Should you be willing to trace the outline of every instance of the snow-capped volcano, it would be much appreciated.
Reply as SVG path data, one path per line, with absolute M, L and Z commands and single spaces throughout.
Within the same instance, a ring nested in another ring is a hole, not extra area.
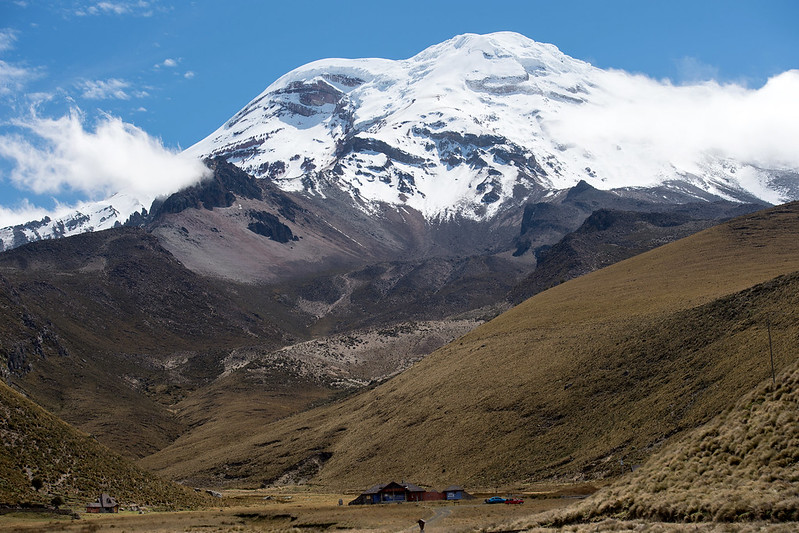
M 561 53 L 555 46 L 539 43 L 515 33 L 503 32 L 486 35 L 462 35 L 431 47 L 408 60 L 364 59 L 330 59 L 313 62 L 282 76 L 214 133 L 187 151 L 197 156 L 222 156 L 257 177 L 270 177 L 281 189 L 324 195 L 328 186 L 344 189 L 366 210 L 380 202 L 414 208 L 432 220 L 458 215 L 474 219 L 488 218 L 508 204 L 519 205 L 573 186 L 582 180 L 599 189 L 646 188 L 670 189 L 685 197 L 746 200 L 758 199 L 774 203 L 795 198 L 799 190 L 783 173 L 767 172 L 755 162 L 737 160 L 720 150 L 703 151 L 701 145 L 685 149 L 660 146 L 657 135 L 642 138 L 634 131 L 611 138 L 618 127 L 613 121 L 630 118 L 606 113 L 609 109 L 636 116 L 637 108 L 629 103 L 638 95 L 652 93 L 650 85 L 685 93 L 688 89 L 658 84 L 647 78 L 601 69 Z M 691 102 L 705 98 L 702 87 L 695 87 Z
M 333 216 L 351 217 L 353 208 L 372 225 L 377 218 L 403 221 L 409 232 L 398 241 L 417 239 L 420 225 L 469 220 L 506 228 L 521 221 L 525 204 L 562 202 L 564 191 L 585 184 L 623 199 L 670 205 L 720 199 L 746 203 L 779 203 L 799 199 L 799 161 L 794 144 L 799 135 L 799 107 L 794 96 L 799 90 L 799 70 L 780 73 L 758 90 L 709 82 L 680 86 L 627 72 L 601 69 L 563 54 L 553 45 L 539 43 L 515 33 L 503 32 L 484 35 L 465 34 L 433 46 L 408 59 L 328 59 L 312 62 L 281 77 L 211 135 L 184 152 L 198 159 L 220 157 L 289 194 L 305 198 L 312 213 L 327 208 Z M 0 251 L 32 241 L 107 228 L 129 220 L 144 224 L 153 199 L 116 196 L 67 214 L 0 230 Z

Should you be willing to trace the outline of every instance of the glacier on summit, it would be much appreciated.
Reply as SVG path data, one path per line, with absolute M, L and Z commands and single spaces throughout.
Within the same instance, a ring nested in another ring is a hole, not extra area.
M 255 176 L 272 179 L 281 189 L 323 195 L 329 186 L 346 190 L 365 211 L 378 203 L 411 207 L 430 219 L 451 218 L 486 219 L 505 208 L 539 200 L 584 181 L 599 189 L 663 195 L 663 190 L 690 199 L 719 199 L 776 203 L 799 197 L 795 168 L 768 168 L 756 160 L 741 160 L 723 146 L 694 139 L 697 125 L 689 120 L 718 94 L 736 98 L 740 88 L 701 85 L 680 87 L 619 71 L 603 70 L 563 54 L 553 45 L 539 43 L 515 33 L 502 32 L 485 35 L 465 34 L 433 46 L 407 60 L 365 59 L 327 59 L 310 63 L 281 77 L 215 132 L 186 151 L 198 157 L 221 156 Z M 647 116 L 637 103 L 648 98 L 656 108 L 661 97 L 664 112 Z M 682 115 L 669 107 L 671 95 L 690 106 Z M 705 127 L 717 127 L 709 116 Z

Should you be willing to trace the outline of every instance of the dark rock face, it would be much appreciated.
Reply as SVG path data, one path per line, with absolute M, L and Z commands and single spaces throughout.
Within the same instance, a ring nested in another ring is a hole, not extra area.
M 281 243 L 286 243 L 299 240 L 298 237 L 294 236 L 290 228 L 281 222 L 277 216 L 263 211 L 250 211 L 249 215 L 253 221 L 248 226 L 249 230 L 266 237 L 272 240 Z
M 274 92 L 274 95 L 291 94 L 297 94 L 301 103 L 306 106 L 321 106 L 325 104 L 335 104 L 341 99 L 343 93 L 329 84 L 321 80 L 315 82 L 307 83 L 300 81 L 291 82 L 286 88 Z
M 504 137 L 495 135 L 479 135 L 449 131 L 433 131 L 427 127 L 414 127 L 411 132 L 415 135 L 427 138 L 434 142 L 429 146 L 436 151 L 439 159 L 451 167 L 465 163 L 474 169 L 481 169 L 489 166 L 488 160 L 503 165 L 513 164 L 524 176 L 545 176 L 546 172 L 538 163 L 532 153 L 513 143 Z M 482 198 L 483 203 L 490 203 L 497 200 Z M 489 169 L 498 174 L 497 169 Z M 437 123 L 428 125 L 434 127 Z
M 127 220 L 124 225 L 141 227 L 145 225 L 149 221 L 149 217 L 147 209 L 143 208 L 141 212 L 134 212 Z
M 396 148 L 383 141 L 377 139 L 360 137 L 351 137 L 340 144 L 337 148 L 337 157 L 342 158 L 353 152 L 371 151 L 385 154 L 389 159 L 403 163 L 413 165 L 418 165 L 424 163 L 423 159 Z
M 229 163 L 224 158 L 215 158 L 207 161 L 207 165 L 213 172 L 212 178 L 201 183 L 185 189 L 170 196 L 159 206 L 156 214 L 165 213 L 179 213 L 189 208 L 204 208 L 210 210 L 216 207 L 230 207 L 235 200 L 236 196 L 253 199 L 263 199 L 263 194 L 261 188 L 253 177 Z
M 723 217 L 718 217 L 716 211 L 721 206 L 706 206 L 707 210 L 704 215 L 692 212 L 698 206 L 693 206 L 679 212 L 639 212 L 599 209 L 586 218 L 580 227 L 551 246 L 544 245 L 535 249 L 537 264 L 535 270 L 509 293 L 509 301 L 518 303 L 555 285 L 610 265 L 662 245 L 685 237 L 719 223 Z M 541 227 L 544 212 L 557 220 L 558 206 L 552 204 L 547 208 L 537 205 L 526 210 L 523 228 Z M 727 208 L 734 213 L 742 206 L 731 204 Z M 756 206 L 751 206 L 753 212 Z
M 658 220 L 679 225 L 685 222 L 674 222 L 673 216 L 680 214 L 688 219 L 711 220 L 721 220 L 754 211 L 763 208 L 765 204 L 745 204 L 723 201 L 712 202 L 677 200 L 665 198 L 656 190 L 649 196 L 632 196 L 613 191 L 598 190 L 583 180 L 553 201 L 526 204 L 519 235 L 516 239 L 514 256 L 520 256 L 530 251 L 537 253 L 559 241 L 563 236 L 578 229 L 593 213 L 602 210 L 648 213 L 648 224 L 659 225 Z M 590 224 L 611 224 L 619 215 L 601 213 L 591 220 Z

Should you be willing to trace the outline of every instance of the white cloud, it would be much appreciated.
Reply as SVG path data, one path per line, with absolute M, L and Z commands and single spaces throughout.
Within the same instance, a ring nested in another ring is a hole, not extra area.
M 30 68 L 16 64 L 9 63 L 0 59 L 0 95 L 7 95 L 21 91 L 28 82 L 41 76 L 41 69 L 35 68 Z M 14 48 L 18 33 L 16 30 L 8 28 L 0 29 L 0 53 L 5 52 Z
M 93 2 L 75 9 L 74 14 L 78 16 L 90 16 L 113 15 L 120 16 L 127 15 L 131 15 L 148 17 L 153 15 L 153 11 L 157 6 L 157 2 L 141 0 L 117 0 L 115 1 L 107 1 Z
M 131 98 L 126 89 L 130 88 L 130 83 L 126 81 L 114 78 L 106 80 L 88 80 L 79 84 L 79 88 L 83 91 L 81 97 L 91 99 L 116 99 L 127 100 Z
M 129 81 L 113 78 L 106 80 L 84 80 L 76 85 L 82 91 L 81 96 L 88 99 L 103 100 L 109 99 L 128 100 L 132 98 L 144 98 L 150 95 L 146 90 L 132 89 Z
M 174 68 L 178 66 L 178 65 L 182 60 L 182 58 L 176 58 L 178 59 L 170 58 L 166 58 L 163 62 L 155 64 L 154 67 L 155 69 L 159 69 L 162 67 L 170 68 Z
M 719 68 L 705 63 L 694 57 L 687 56 L 679 59 L 676 63 L 679 79 L 683 82 L 687 82 L 692 83 L 704 81 L 715 80 L 719 78 Z
M 713 82 L 679 86 L 620 71 L 608 71 L 599 75 L 590 103 L 566 107 L 546 126 L 555 139 L 567 146 L 579 147 L 606 161 L 611 161 L 615 172 L 622 172 L 625 158 L 638 158 L 640 163 L 659 168 L 674 164 L 682 171 L 691 172 L 709 156 L 725 158 L 765 168 L 799 169 L 799 151 L 796 147 L 799 133 L 799 70 L 792 70 L 773 77 L 760 89 L 749 89 L 736 84 L 723 85 Z M 640 164 L 627 167 L 642 168 Z
M 32 69 L 16 65 L 0 60 L 0 95 L 5 95 L 20 91 L 26 83 L 41 76 L 39 69 Z
M 97 124 L 93 132 L 84 129 L 84 119 L 79 111 L 73 110 L 69 115 L 56 119 L 34 117 L 16 121 L 15 125 L 28 132 L 27 136 L 9 134 L 0 136 L 0 156 L 10 161 L 13 167 L 8 177 L 17 188 L 41 194 L 56 194 L 66 189 L 95 197 L 103 198 L 119 192 L 129 194 L 146 204 L 159 196 L 169 194 L 199 181 L 209 172 L 200 161 L 165 148 L 162 143 L 142 130 L 115 117 L 105 116 Z
M 191 71 L 188 71 L 184 73 L 184 78 L 187 79 L 192 79 L 196 76 L 195 72 Z
M 7 28 L 0 30 L 0 53 L 14 48 L 14 44 L 17 39 L 17 34 L 18 32 L 12 29 Z
M 27 199 L 23 199 L 17 205 L 10 207 L 0 206 L 0 228 L 23 224 L 35 220 L 40 220 L 47 216 L 54 219 L 64 215 L 74 210 L 74 208 L 66 205 L 57 205 L 54 210 L 50 210 L 34 205 Z

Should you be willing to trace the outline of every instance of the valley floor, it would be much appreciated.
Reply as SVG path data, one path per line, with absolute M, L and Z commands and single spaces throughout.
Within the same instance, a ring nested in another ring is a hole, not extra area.
M 220 502 L 220 507 L 198 511 L 137 513 L 125 510 L 117 514 L 90 515 L 78 509 L 79 519 L 18 513 L 0 516 L 0 531 L 29 532 L 45 532 L 124 531 L 130 533 L 159 532 L 230 532 L 329 531 L 338 530 L 380 532 L 418 531 L 417 521 L 422 518 L 428 523 L 424 531 L 467 531 L 497 527 L 501 524 L 520 520 L 534 513 L 561 508 L 571 504 L 574 500 L 563 498 L 529 500 L 523 505 L 488 505 L 483 503 L 483 495 L 473 500 L 456 503 L 450 502 L 435 502 L 347 506 L 355 494 L 323 494 L 304 492 L 246 491 L 228 491 Z
M 261 490 L 257 491 L 227 491 L 217 507 L 195 511 L 169 512 L 140 512 L 124 511 L 117 514 L 90 515 L 75 508 L 80 518 L 28 513 L 11 513 L 0 516 L 0 532 L 83 532 L 124 531 L 129 533 L 204 532 L 268 532 L 297 531 L 307 532 L 345 530 L 356 532 L 417 532 L 419 518 L 426 520 L 425 532 L 453 532 L 484 531 L 497 533 L 514 531 L 551 532 L 559 531 L 576 533 L 625 531 L 648 532 L 716 532 L 745 533 L 752 532 L 785 533 L 799 530 L 799 523 L 717 523 L 683 524 L 655 522 L 606 520 L 554 529 L 546 528 L 520 529 L 512 524 L 532 518 L 536 514 L 568 507 L 581 500 L 567 497 L 528 498 L 523 505 L 486 505 L 482 500 L 491 494 L 477 494 L 474 500 L 459 502 L 435 502 L 348 506 L 354 495 L 292 491 Z

